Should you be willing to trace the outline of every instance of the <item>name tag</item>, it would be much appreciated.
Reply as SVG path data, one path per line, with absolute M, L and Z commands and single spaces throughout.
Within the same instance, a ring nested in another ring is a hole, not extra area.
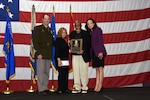
M 63 60 L 62 62 L 62 66 L 69 66 L 69 61 L 67 60 Z

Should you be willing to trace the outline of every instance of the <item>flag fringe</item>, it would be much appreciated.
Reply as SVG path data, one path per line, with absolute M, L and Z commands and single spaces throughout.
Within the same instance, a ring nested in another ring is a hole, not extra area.
M 51 63 L 52 71 L 53 69 L 55 73 L 58 74 L 58 72 L 55 68 L 52 62 Z
M 10 83 L 10 79 L 11 79 L 17 75 L 15 74 L 11 74 L 13 75 L 9 76 L 9 80 L 6 80 L 6 84 L 9 84 Z

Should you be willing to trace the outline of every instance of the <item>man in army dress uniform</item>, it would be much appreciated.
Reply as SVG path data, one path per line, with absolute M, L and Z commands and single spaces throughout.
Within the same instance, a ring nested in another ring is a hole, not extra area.
M 50 19 L 49 15 L 45 14 L 44 13 L 42 21 L 42 25 L 37 26 L 34 28 L 33 39 L 33 43 L 35 50 L 35 57 L 37 62 L 36 67 L 37 65 L 37 77 L 38 91 L 40 95 L 46 95 L 48 90 L 49 90 L 48 87 L 49 77 L 50 65 L 52 53 L 52 48 L 53 38 L 52 31 L 49 26 L 50 20 Z

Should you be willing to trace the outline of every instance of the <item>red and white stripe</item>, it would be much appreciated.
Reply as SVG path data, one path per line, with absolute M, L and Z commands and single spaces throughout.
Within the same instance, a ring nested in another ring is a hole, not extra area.
M 97 22 L 98 26 L 102 27 L 103 33 L 105 46 L 108 54 L 105 61 L 104 76 L 104 87 L 114 87 L 123 86 L 142 83 L 146 82 L 150 82 L 150 22 L 150 1 L 148 0 L 102 0 L 98 1 L 94 0 L 89 1 L 91 0 L 65 1 L 58 0 L 54 1 L 41 0 L 30 1 L 24 0 L 20 0 L 20 22 L 12 22 L 12 29 L 14 40 L 14 46 L 16 65 L 16 76 L 12 80 L 12 88 L 16 90 L 22 90 L 29 86 L 31 74 L 31 70 L 29 66 L 30 42 L 31 34 L 30 27 L 31 13 L 31 9 L 33 4 L 35 5 L 36 15 L 36 19 L 37 25 L 41 23 L 42 18 L 42 14 L 47 13 L 51 16 L 52 12 L 52 7 L 55 6 L 55 11 L 56 31 L 61 27 L 65 27 L 69 33 L 70 13 L 70 4 L 71 6 L 74 20 L 80 19 L 82 23 L 82 28 L 84 29 L 86 19 L 90 17 L 94 18 Z M 5 77 L 4 58 L 4 53 L 0 52 L 0 84 L 3 88 L 0 91 L 4 89 L 5 85 L 4 84 Z M 95 82 L 95 72 L 90 63 L 89 72 L 89 87 L 93 88 L 92 87 Z M 0 21 L 0 35 L 4 36 L 6 21 Z M 69 75 L 69 82 L 70 82 L 69 86 L 72 86 L 73 80 L 73 75 L 71 72 Z M 0 50 L 2 52 L 3 44 L 3 38 L 0 38 Z M 57 83 L 57 74 L 54 74 L 55 85 Z M 20 86 L 17 87 L 13 84 L 22 84 L 22 87 Z M 52 78 L 50 72 L 50 81 Z

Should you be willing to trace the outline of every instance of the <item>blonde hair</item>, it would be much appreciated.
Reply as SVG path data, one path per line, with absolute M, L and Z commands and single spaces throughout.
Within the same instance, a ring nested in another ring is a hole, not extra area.
M 57 37 L 62 38 L 62 35 L 64 29 L 65 31 L 67 36 L 67 32 L 66 28 L 62 27 L 58 30 Z

